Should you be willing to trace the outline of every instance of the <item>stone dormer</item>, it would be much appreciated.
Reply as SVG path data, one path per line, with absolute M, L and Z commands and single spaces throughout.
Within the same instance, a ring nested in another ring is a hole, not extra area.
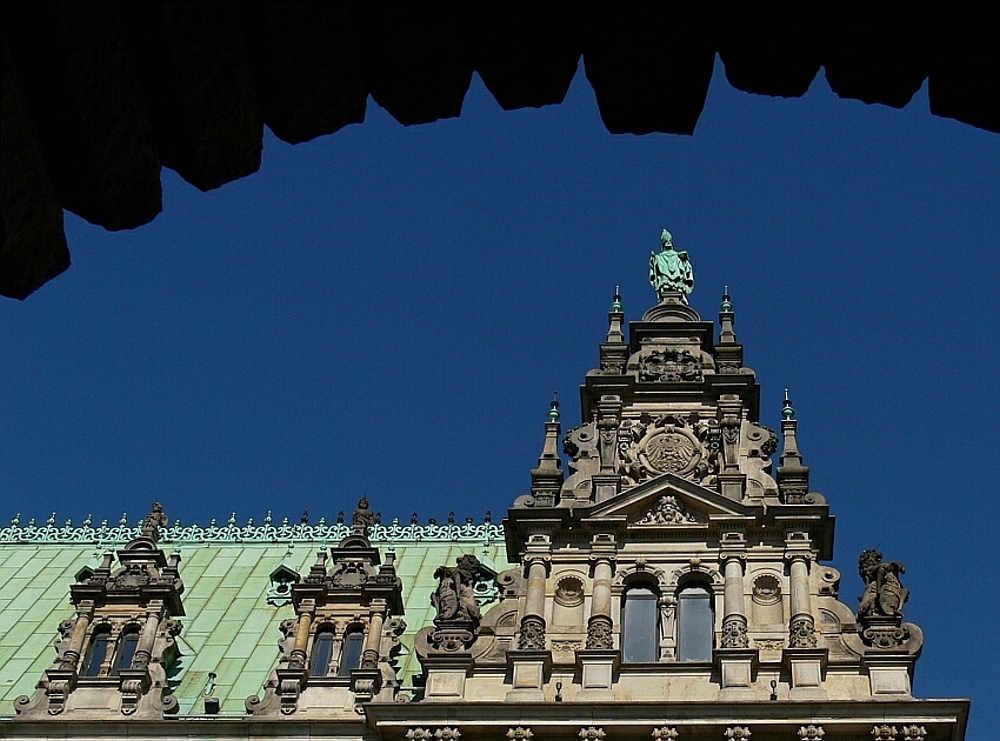
M 18 697 L 14 707 L 22 718 L 60 716 L 84 720 L 126 716 L 142 719 L 157 719 L 176 712 L 178 705 L 169 688 L 169 678 L 178 667 L 181 655 L 175 639 L 183 626 L 177 618 L 185 614 L 181 598 L 184 587 L 178 571 L 180 557 L 177 553 L 168 558 L 158 546 L 160 531 L 168 522 L 159 503 L 154 503 L 152 511 L 144 520 L 139 536 L 117 551 L 118 567 L 114 566 L 114 554 L 106 552 L 98 568 L 83 568 L 77 575 L 78 581 L 69 588 L 76 616 L 59 624 L 55 663 L 44 672 L 33 696 Z
M 395 555 L 390 551 L 383 563 L 378 549 L 371 546 L 369 533 L 374 521 L 367 499 L 363 498 L 354 513 L 351 531 L 335 548 L 317 553 L 317 560 L 304 580 L 291 583 L 291 599 L 296 616 L 281 622 L 280 662 L 266 684 L 264 697 L 252 696 L 246 700 L 246 710 L 253 715 L 298 714 L 305 716 L 347 715 L 356 717 L 355 708 L 367 700 L 392 701 L 398 689 L 395 658 L 400 649 L 400 636 L 407 626 L 403 620 L 402 584 L 395 571 Z

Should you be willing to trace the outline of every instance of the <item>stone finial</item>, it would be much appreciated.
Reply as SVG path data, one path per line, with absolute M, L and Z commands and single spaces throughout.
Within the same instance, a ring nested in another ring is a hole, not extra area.
M 548 415 L 548 420 L 545 424 L 545 435 L 542 452 L 538 460 L 538 466 L 531 471 L 532 486 L 531 493 L 537 506 L 552 506 L 556 504 L 556 498 L 564 480 L 558 448 L 559 435 L 561 431 L 559 405 L 554 392 Z
M 785 503 L 806 503 L 809 483 L 809 468 L 803 464 L 803 458 L 797 444 L 797 420 L 786 388 L 782 414 L 781 428 L 783 437 L 783 448 L 780 458 L 777 480 L 782 498 Z
M 694 285 L 693 269 L 687 252 L 675 250 L 670 232 L 664 228 L 661 233 L 661 252 L 651 252 L 649 263 L 649 280 L 659 299 L 664 302 L 672 293 L 680 303 L 687 304 L 687 296 L 693 291 Z

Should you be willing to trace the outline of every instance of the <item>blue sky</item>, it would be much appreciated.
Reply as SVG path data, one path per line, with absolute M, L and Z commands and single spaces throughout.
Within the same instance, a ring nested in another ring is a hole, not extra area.
M 530 483 L 551 391 L 559 389 L 565 429 L 579 422 L 578 385 L 596 361 L 614 285 L 620 282 L 627 319 L 638 319 L 654 300 L 645 265 L 664 225 L 691 255 L 697 283 L 690 302 L 707 318 L 715 318 L 724 284 L 730 287 L 746 358 L 763 385 L 762 422 L 778 428 L 783 387 L 790 387 L 814 490 L 824 492 L 839 520 L 834 563 L 843 573 L 842 596 L 852 606 L 862 587 L 855 568 L 859 551 L 872 545 L 905 564 L 912 595 L 905 614 L 928 634 L 914 689 L 924 697 L 973 696 L 971 739 L 986 735 L 1000 715 L 990 704 L 1000 652 L 986 622 L 996 609 L 989 544 L 997 517 L 998 424 L 996 294 L 1000 274 L 1000 136 L 929 115 L 925 88 L 901 111 L 835 98 L 820 74 L 804 99 L 772 99 L 733 91 L 719 65 L 695 136 L 612 136 L 605 131 L 581 69 L 563 106 L 504 113 L 475 78 L 460 119 L 405 129 L 370 101 L 366 122 L 296 148 L 267 135 L 261 172 L 205 195 L 164 170 L 164 211 L 150 226 L 116 235 L 65 215 L 74 266 L 26 301 L 0 303 L 0 517 L 100 519 L 137 518 L 158 498 L 172 518 L 201 523 L 229 517 L 334 517 L 366 493 L 385 518 L 499 515 Z

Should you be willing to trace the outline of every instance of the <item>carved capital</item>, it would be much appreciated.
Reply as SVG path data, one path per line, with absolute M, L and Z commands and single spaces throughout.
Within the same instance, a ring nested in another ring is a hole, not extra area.
M 609 650 L 613 649 L 613 628 L 611 618 L 601 615 L 594 615 L 590 619 L 588 624 L 586 646 L 587 649 L 598 649 Z
M 546 639 L 545 624 L 543 619 L 538 617 L 529 615 L 524 617 L 521 622 L 521 626 L 518 638 L 518 650 L 545 650 Z
M 729 615 L 723 621 L 722 628 L 721 647 L 729 649 L 744 649 L 749 647 L 749 642 L 746 618 L 741 615 Z
M 789 628 L 789 648 L 816 648 L 817 644 L 817 637 L 815 633 L 814 621 L 812 616 L 805 615 L 795 617 L 790 621 Z

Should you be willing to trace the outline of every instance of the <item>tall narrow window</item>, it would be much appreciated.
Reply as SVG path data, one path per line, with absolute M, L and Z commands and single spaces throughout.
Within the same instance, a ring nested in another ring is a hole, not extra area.
M 678 660 L 683 661 L 710 661 L 712 657 L 714 623 L 710 592 L 701 585 L 684 588 L 678 595 L 677 614 L 678 648 Z
M 327 676 L 332 656 L 332 650 L 334 638 L 334 633 L 332 629 L 328 627 L 322 627 L 314 639 L 309 672 L 311 676 L 318 677 Z
M 111 644 L 111 638 L 110 631 L 106 628 L 97 630 L 92 636 L 91 641 L 87 650 L 84 662 L 82 675 L 85 677 L 96 677 L 100 675 L 102 666 L 107 658 Z
M 364 638 L 363 630 L 359 627 L 349 629 L 345 635 L 338 675 L 343 677 L 350 676 L 351 669 L 358 668 L 360 664 Z
M 138 628 L 133 627 L 131 628 L 126 628 L 120 638 L 116 657 L 112 671 L 112 674 L 117 676 L 120 670 L 130 668 L 133 660 L 140 636 Z
M 657 603 L 657 595 L 648 587 L 632 587 L 625 592 L 623 600 L 622 635 L 623 660 L 627 662 L 652 662 L 657 660 L 657 647 L 658 639 L 657 620 L 658 616 Z

